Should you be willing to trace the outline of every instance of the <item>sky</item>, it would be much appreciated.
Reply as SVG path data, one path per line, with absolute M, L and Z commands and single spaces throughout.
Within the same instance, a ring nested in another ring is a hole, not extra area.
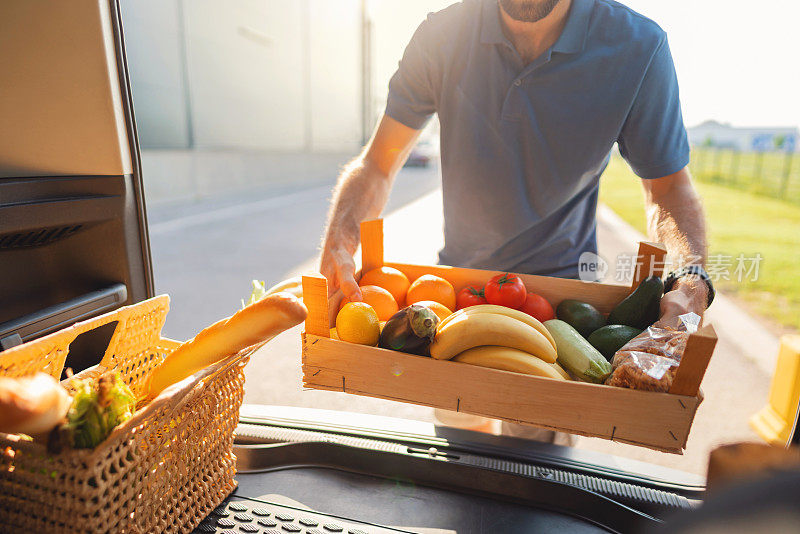
M 667 31 L 681 89 L 681 98 L 685 124 L 692 126 L 709 119 L 732 123 L 737 126 L 800 126 L 800 0 L 624 0 L 623 3 L 654 20 Z M 373 0 L 370 8 L 375 24 L 376 82 L 375 86 L 376 98 L 385 98 L 386 85 L 411 34 L 428 12 L 438 10 L 454 2 L 438 0 L 405 0 L 399 10 L 397 1 Z

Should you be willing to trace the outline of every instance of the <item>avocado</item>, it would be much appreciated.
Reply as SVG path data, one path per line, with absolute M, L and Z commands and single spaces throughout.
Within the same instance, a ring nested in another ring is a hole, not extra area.
M 566 299 L 559 304 L 556 310 L 556 314 L 557 318 L 569 324 L 585 338 L 593 332 L 607 323 L 602 314 L 592 305 L 581 301 L 570 299 Z
M 614 324 L 601 327 L 590 334 L 587 340 L 594 347 L 610 362 L 616 352 L 630 340 L 642 332 L 640 329 L 625 325 Z
M 659 277 L 651 276 L 641 282 L 637 288 L 614 308 L 608 317 L 608 323 L 630 326 L 641 329 L 647 328 L 658 320 L 660 312 L 660 301 L 664 291 L 663 281 Z

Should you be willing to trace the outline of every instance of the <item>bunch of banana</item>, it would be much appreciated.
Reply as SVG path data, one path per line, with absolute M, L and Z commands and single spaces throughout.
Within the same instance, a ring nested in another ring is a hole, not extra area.
M 550 333 L 538 320 L 523 312 L 502 306 L 492 305 L 478 305 L 460 310 L 444 319 L 438 326 L 437 333 L 430 347 L 430 355 L 436 359 L 449 359 L 470 364 L 563 380 L 566 374 L 556 364 L 556 345 Z

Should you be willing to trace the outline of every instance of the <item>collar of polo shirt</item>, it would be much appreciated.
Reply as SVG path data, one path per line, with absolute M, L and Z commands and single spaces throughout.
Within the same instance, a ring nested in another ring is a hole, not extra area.
M 555 52 L 566 53 L 576 53 L 583 50 L 594 0 L 573 0 L 563 32 L 551 49 Z M 481 44 L 503 44 L 513 49 L 512 43 L 507 39 L 502 30 L 498 2 L 497 0 L 484 0 L 483 5 L 481 25 Z

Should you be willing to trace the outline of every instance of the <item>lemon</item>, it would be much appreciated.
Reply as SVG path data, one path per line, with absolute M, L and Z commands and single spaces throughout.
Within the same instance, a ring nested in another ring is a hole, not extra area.
M 377 345 L 380 335 L 380 326 L 378 316 L 374 309 L 369 305 L 363 302 L 350 302 L 343 307 L 339 312 L 336 318 L 336 329 L 339 339 L 347 342 L 372 346 Z

